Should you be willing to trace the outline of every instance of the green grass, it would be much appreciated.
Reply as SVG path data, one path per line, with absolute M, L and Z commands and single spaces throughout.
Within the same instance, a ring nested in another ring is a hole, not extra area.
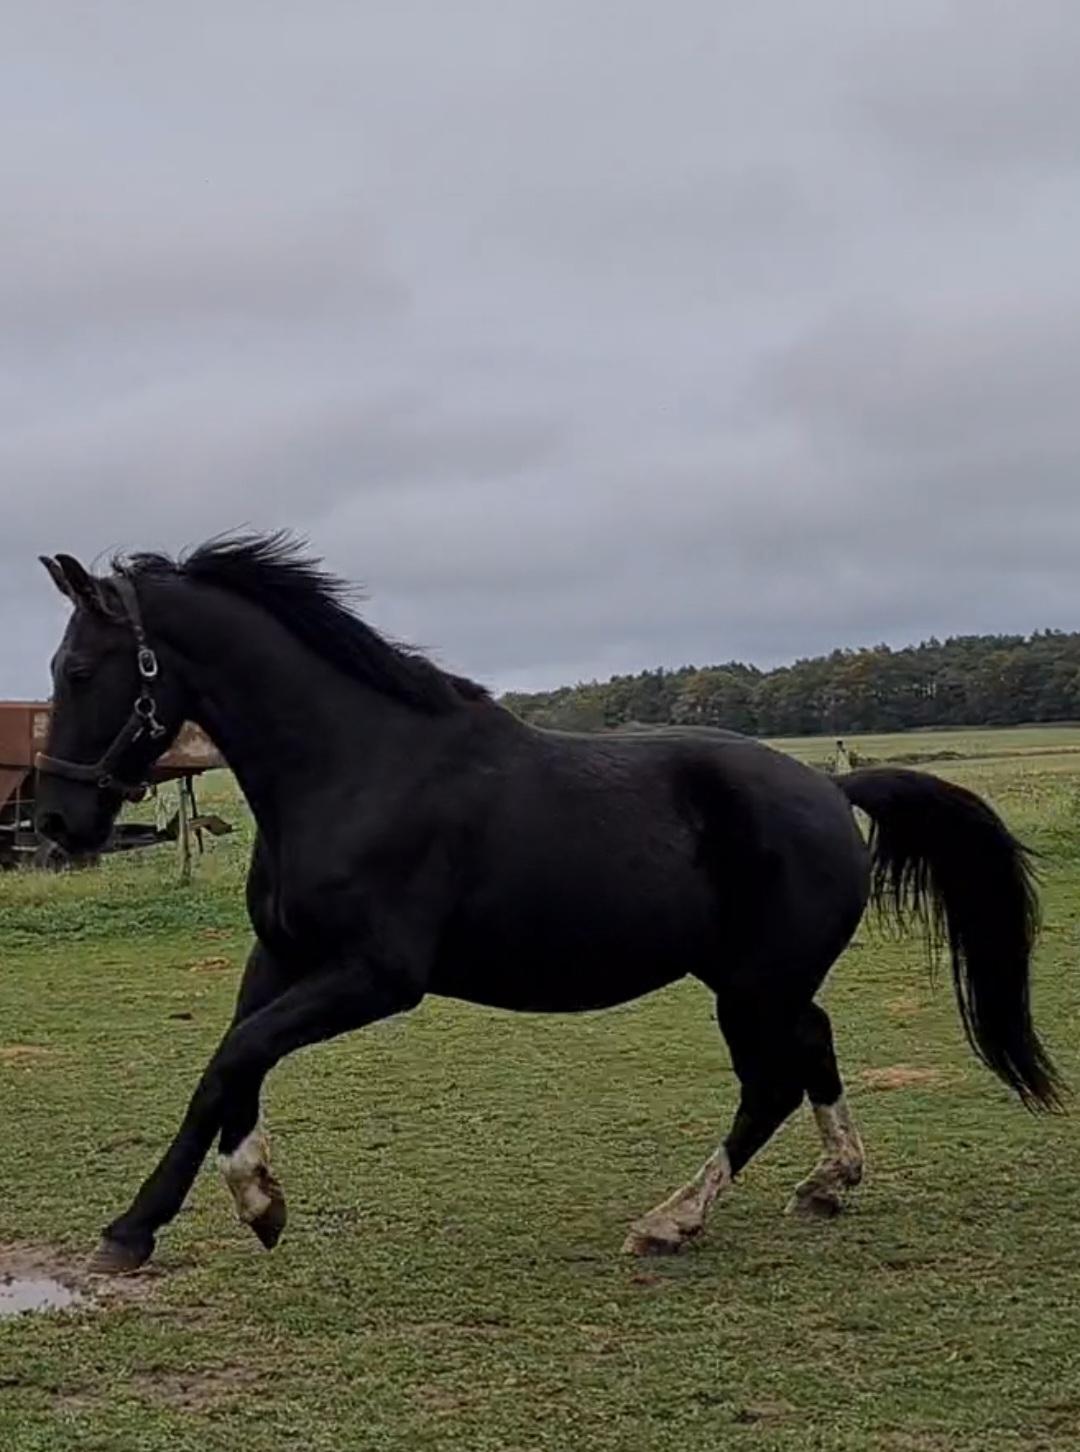
M 735 1087 L 705 991 L 689 983 L 621 1010 L 569 1020 L 507 1015 L 432 1001 L 407 1018 L 295 1056 L 272 1076 L 265 1103 L 292 1218 L 286 1238 L 271 1257 L 233 1219 L 231 1203 L 210 1167 L 158 1251 L 163 1274 L 141 1299 L 107 1309 L 0 1323 L 0 1447 L 6 1452 L 243 1452 L 461 1448 L 476 1452 L 664 1452 L 668 1449 L 1075 1449 L 1080 1443 L 1080 1268 L 1076 1241 L 1080 1143 L 1074 1119 L 1033 1121 L 970 1058 L 948 992 L 929 990 L 917 945 L 878 941 L 864 929 L 833 975 L 828 996 L 871 1173 L 847 1218 L 813 1227 L 784 1220 L 780 1207 L 817 1152 L 809 1119 L 801 1115 L 763 1153 L 715 1215 L 707 1239 L 678 1261 L 627 1263 L 616 1254 L 627 1221 L 688 1176 L 728 1127 Z M 228 1014 L 247 943 L 240 890 L 249 829 L 214 845 L 185 890 L 169 849 L 109 861 L 96 873 L 0 879 L 0 1044 L 38 1050 L 0 1056 L 0 1241 L 51 1244 L 80 1255 L 128 1198 L 166 1141 Z M 1044 855 L 1046 929 L 1036 966 L 1036 1014 L 1068 1078 L 1080 1083 L 1080 756 L 993 753 L 1008 733 L 963 734 L 977 759 L 939 768 L 984 793 Z M 937 1074 L 905 1088 L 874 1090 L 861 1072 L 898 1066 Z M 237 816 L 226 779 L 217 781 L 218 806 Z

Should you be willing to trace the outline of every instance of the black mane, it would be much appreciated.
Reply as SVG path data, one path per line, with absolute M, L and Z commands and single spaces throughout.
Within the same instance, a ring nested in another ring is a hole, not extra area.
M 267 534 L 245 534 L 211 539 L 177 561 L 159 553 L 141 553 L 113 560 L 113 566 L 134 576 L 172 574 L 187 580 L 215 585 L 263 608 L 315 652 L 347 674 L 426 713 L 438 714 L 463 701 L 488 700 L 488 690 L 473 681 L 443 671 L 416 649 L 388 641 L 357 616 L 348 605 L 357 592 L 352 586 L 323 569 L 320 561 L 308 553 L 305 544 L 284 531 Z

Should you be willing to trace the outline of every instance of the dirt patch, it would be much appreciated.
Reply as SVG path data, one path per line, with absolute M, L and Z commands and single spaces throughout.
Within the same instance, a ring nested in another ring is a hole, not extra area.
M 944 1082 L 944 1075 L 936 1069 L 899 1065 L 885 1067 L 865 1069 L 858 1074 L 859 1082 L 866 1088 L 872 1091 L 882 1091 L 902 1089 L 917 1086 L 937 1086 Z
M 65 1306 L 81 1309 L 143 1303 L 153 1294 L 166 1272 L 156 1267 L 147 1267 L 133 1275 L 118 1277 L 90 1275 L 86 1271 L 85 1258 L 50 1246 L 21 1243 L 0 1243 L 0 1285 L 4 1285 L 14 1294 L 16 1288 L 39 1286 L 53 1285 L 70 1297 Z M 25 1305 L 27 1311 L 65 1308 L 44 1300 L 38 1305 Z M 56 1299 L 59 1303 L 63 1297 L 58 1294 Z
M 953 1452 L 959 1444 L 951 1435 L 935 1431 L 913 1432 L 896 1430 L 877 1433 L 877 1445 L 889 1452 Z
M 487 1338 L 498 1338 L 508 1336 L 510 1329 L 509 1322 L 498 1320 L 486 1321 L 458 1322 L 441 1320 L 437 1321 L 407 1323 L 406 1328 L 410 1334 L 447 1343 L 460 1339 Z
M 213 973 L 227 971 L 232 967 L 232 961 L 224 957 L 207 957 L 191 964 L 188 969 L 193 973 Z
M 160 1371 L 135 1374 L 131 1379 L 131 1386 L 140 1397 L 159 1406 L 187 1412 L 197 1412 L 215 1409 L 252 1394 L 263 1377 L 256 1369 L 238 1364 L 182 1371 Z
M 221 1409 L 253 1395 L 262 1378 L 262 1373 L 240 1364 L 226 1364 L 220 1366 L 179 1371 L 163 1370 L 136 1373 L 129 1378 L 128 1387 L 142 1400 L 159 1407 L 191 1413 Z M 77 1388 L 57 1393 L 52 1404 L 58 1412 L 76 1415 L 100 1406 L 100 1398 L 92 1388 Z
M 794 1414 L 797 1410 L 790 1402 L 778 1401 L 764 1401 L 746 1406 L 737 1412 L 734 1419 L 737 1423 L 747 1425 L 781 1420 Z
M 101 1143 L 98 1147 L 99 1152 L 107 1153 L 122 1149 L 145 1147 L 151 1143 L 146 1135 L 139 1133 L 131 1133 L 117 1136 Z
M 412 1389 L 411 1396 L 418 1408 L 430 1414 L 447 1416 L 459 1412 L 477 1401 L 477 1392 L 472 1393 L 434 1384 L 421 1384 Z
M 78 1389 L 56 1393 L 52 1400 L 52 1407 L 57 1412 L 71 1416 L 75 1416 L 95 1410 L 100 1404 L 100 1399 L 91 1388 L 80 1388 Z
M 29 1044 L 15 1043 L 16 1044 L 0 1045 L 0 1064 L 27 1065 L 55 1060 L 59 1056 L 56 1050 L 43 1046 Z
M 1080 1428 L 1080 1401 L 1066 1400 L 1047 1405 L 1044 1410 L 1047 1425 L 1056 1433 L 1067 1432 L 1075 1434 Z
M 191 1303 L 162 1305 L 147 1303 L 141 1311 L 144 1316 L 172 1326 L 180 1326 L 188 1328 L 207 1328 L 219 1326 L 220 1317 L 218 1310 L 213 1304 L 203 1301 L 196 1301 Z
M 904 1020 L 912 1020 L 919 1016 L 922 1010 L 921 1001 L 917 994 L 911 993 L 893 999 L 887 1002 L 886 1006 L 887 1010 L 892 1016 Z

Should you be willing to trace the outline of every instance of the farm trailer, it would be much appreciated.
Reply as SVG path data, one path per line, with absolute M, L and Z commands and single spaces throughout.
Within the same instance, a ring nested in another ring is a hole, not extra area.
M 11 868 L 24 861 L 40 867 L 57 867 L 65 860 L 60 850 L 38 838 L 33 825 L 36 780 L 35 755 L 45 747 L 50 717 L 50 704 L 41 702 L 0 702 L 0 868 Z M 179 805 L 171 820 L 161 827 L 147 823 L 118 823 L 103 851 L 114 852 L 180 841 L 186 869 L 190 856 L 190 833 L 208 831 L 215 836 L 232 830 L 220 817 L 198 815 L 193 780 L 207 771 L 226 765 L 215 747 L 197 727 L 189 723 L 183 727 L 173 747 L 157 762 L 149 777 L 152 787 L 175 781 L 179 783 Z

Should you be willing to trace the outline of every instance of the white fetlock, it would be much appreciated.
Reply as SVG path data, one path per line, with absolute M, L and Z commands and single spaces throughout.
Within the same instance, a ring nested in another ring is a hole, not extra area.
M 269 1145 L 265 1132 L 257 1125 L 231 1153 L 218 1155 L 219 1168 L 236 1204 L 238 1215 L 243 1223 L 250 1224 L 258 1220 L 270 1208 L 272 1197 L 268 1188 L 271 1178 L 269 1163 Z
M 708 1160 L 694 1179 L 633 1224 L 622 1248 L 623 1253 L 643 1256 L 675 1253 L 703 1233 L 708 1214 L 718 1195 L 731 1184 L 732 1177 L 730 1163 L 726 1151 L 721 1149 Z
M 811 1174 L 796 1187 L 794 1195 L 786 1208 L 786 1213 L 815 1218 L 827 1218 L 840 1212 L 845 1191 L 855 1187 L 862 1181 L 864 1169 L 864 1153 L 861 1140 L 845 1100 L 842 1094 L 833 1106 L 814 1106 L 814 1114 L 822 1139 L 824 1154 Z

